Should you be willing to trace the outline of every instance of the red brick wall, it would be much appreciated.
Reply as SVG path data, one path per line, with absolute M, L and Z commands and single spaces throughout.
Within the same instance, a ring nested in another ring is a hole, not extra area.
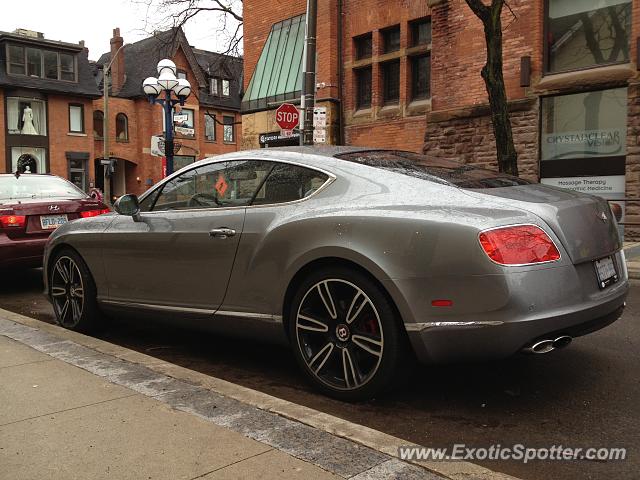
M 65 152 L 88 152 L 90 159 L 88 163 L 89 177 L 93 177 L 92 159 L 94 158 L 94 147 L 92 135 L 92 121 L 93 113 L 91 100 L 53 95 L 49 95 L 47 102 L 48 116 L 48 126 L 49 148 L 48 156 L 50 173 L 68 178 L 68 161 Z M 71 103 L 84 105 L 84 124 L 85 134 L 69 133 L 69 107 Z
M 6 132 L 5 123 L 5 110 L 4 91 L 0 88 L 0 173 L 7 173 L 6 149 L 5 136 Z

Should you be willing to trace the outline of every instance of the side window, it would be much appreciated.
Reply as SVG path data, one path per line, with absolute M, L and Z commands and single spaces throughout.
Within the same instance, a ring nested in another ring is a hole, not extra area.
M 275 204 L 299 200 L 307 197 L 320 188 L 327 180 L 327 175 L 317 171 L 303 167 L 289 164 L 280 163 L 275 166 L 258 193 L 253 203 L 255 205 Z

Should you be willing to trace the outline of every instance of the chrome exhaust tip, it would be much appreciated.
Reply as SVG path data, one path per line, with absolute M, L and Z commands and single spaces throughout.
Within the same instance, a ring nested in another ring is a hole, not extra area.
M 528 347 L 526 347 L 523 351 L 527 353 L 536 354 L 543 354 L 551 352 L 554 348 L 554 340 L 549 339 L 545 339 L 534 343 Z
M 572 341 L 572 337 L 565 335 L 564 335 L 555 339 L 552 344 L 554 349 L 559 349 L 567 347 Z

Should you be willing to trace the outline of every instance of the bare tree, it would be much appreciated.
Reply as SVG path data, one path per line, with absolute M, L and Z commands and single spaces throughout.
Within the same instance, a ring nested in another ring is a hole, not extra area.
M 518 175 L 517 153 L 514 144 L 503 72 L 503 33 L 501 17 L 504 5 L 511 10 L 505 0 L 492 0 L 489 5 L 484 4 L 482 0 L 464 0 L 476 16 L 482 21 L 485 36 L 487 56 L 486 63 L 481 72 L 488 95 L 494 134 L 496 143 L 498 166 L 500 171 L 513 175 Z
M 147 23 L 152 25 L 153 30 L 175 28 L 181 28 L 197 16 L 202 17 L 206 15 L 217 21 L 218 27 L 215 33 L 224 40 L 224 48 L 219 53 L 237 56 L 242 54 L 243 0 L 138 0 L 147 6 L 147 12 L 155 8 L 155 16 L 164 19 L 159 23 L 150 21 L 147 14 Z

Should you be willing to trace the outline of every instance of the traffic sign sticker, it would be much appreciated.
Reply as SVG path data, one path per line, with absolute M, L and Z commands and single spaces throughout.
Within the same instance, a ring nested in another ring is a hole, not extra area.
M 219 197 L 223 197 L 228 188 L 228 184 L 225 179 L 223 175 L 220 175 L 215 185 L 215 188 L 218 193 Z

